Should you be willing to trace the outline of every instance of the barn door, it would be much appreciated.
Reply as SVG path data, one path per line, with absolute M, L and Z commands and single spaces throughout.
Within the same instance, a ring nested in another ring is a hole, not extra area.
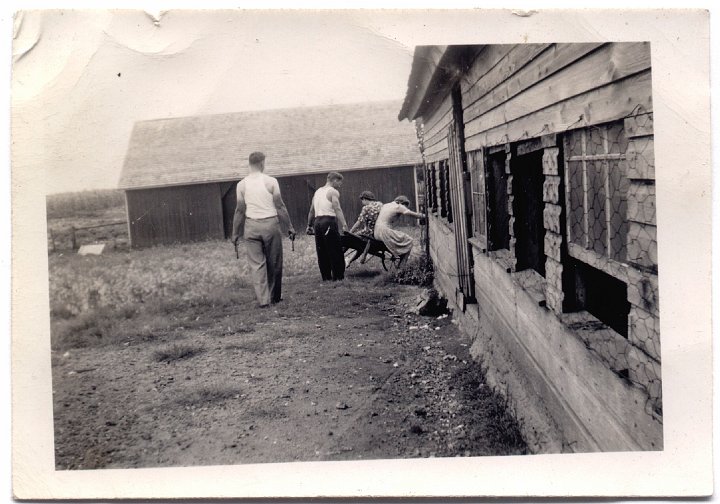
M 461 143 L 461 138 L 456 121 L 452 121 L 449 127 L 447 140 L 448 144 L 450 183 L 450 194 L 452 210 L 454 216 L 455 234 L 457 260 L 458 286 L 459 291 L 462 295 L 459 304 L 464 311 L 466 303 L 475 303 L 475 294 L 472 255 L 468 238 L 472 235 L 469 226 L 472 209 L 469 193 L 469 173 L 464 168 L 463 157 Z

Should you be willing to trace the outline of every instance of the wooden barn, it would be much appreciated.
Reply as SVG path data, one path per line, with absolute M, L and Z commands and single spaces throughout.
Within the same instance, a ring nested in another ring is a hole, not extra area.
M 532 448 L 535 452 L 657 450 L 663 447 L 653 129 L 650 44 L 628 43 L 417 46 L 406 96 L 398 118 L 417 121 L 426 164 L 430 249 L 436 268 L 436 285 L 449 299 L 465 332 L 473 337 L 473 354 L 486 364 L 489 378 L 514 402 Z
M 383 202 L 403 193 L 416 203 L 415 171 L 421 159 L 414 125 L 397 122 L 398 101 L 271 110 L 152 120 L 138 122 L 133 129 L 119 183 L 125 192 L 131 247 L 229 238 L 236 201 L 235 186 L 248 172 L 247 158 L 253 150 L 266 153 L 266 173 L 278 178 L 282 194 L 296 229 L 305 230 L 311 198 L 316 188 L 324 185 L 327 172 L 338 171 L 344 174 L 344 184 L 341 190 L 341 204 L 348 220 L 356 218 L 361 206 L 358 196 L 362 190 L 372 190 Z

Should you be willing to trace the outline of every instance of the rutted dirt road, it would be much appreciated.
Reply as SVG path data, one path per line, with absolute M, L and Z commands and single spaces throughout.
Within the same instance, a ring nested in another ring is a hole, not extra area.
M 470 360 L 467 341 L 459 332 L 451 316 L 429 317 L 408 313 L 421 289 L 384 283 L 366 273 L 353 275 L 352 270 L 342 283 L 320 283 L 317 279 L 299 276 L 286 280 L 283 302 L 268 309 L 256 308 L 249 287 L 238 304 L 199 306 L 183 313 L 169 313 L 163 330 L 128 332 L 125 342 L 58 352 L 52 359 L 57 469 L 119 468 L 329 460 L 491 455 L 524 453 L 526 448 L 502 400 L 485 385 L 478 365 Z

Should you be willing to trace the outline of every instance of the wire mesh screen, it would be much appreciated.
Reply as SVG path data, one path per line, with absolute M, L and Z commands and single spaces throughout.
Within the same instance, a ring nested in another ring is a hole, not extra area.
M 627 262 L 627 240 L 628 226 L 626 218 L 629 183 L 625 172 L 626 166 L 624 162 L 628 145 L 623 121 L 606 125 L 598 126 L 572 131 L 567 134 L 565 143 L 568 190 L 569 241 L 610 259 L 620 262 Z
M 486 243 L 486 213 L 485 209 L 486 205 L 485 188 L 485 171 L 483 154 L 483 150 L 478 150 L 467 153 L 468 167 L 470 173 L 471 193 L 473 208 L 472 217 L 473 215 L 473 235 L 481 239 L 483 243 Z
M 573 291 L 582 307 L 627 339 L 604 336 L 600 325 L 600 332 L 588 331 L 583 333 L 589 348 L 608 362 L 611 368 L 630 382 L 646 390 L 648 395 L 646 410 L 661 421 L 662 409 L 656 240 L 655 191 L 654 176 L 643 173 L 654 168 L 651 136 L 638 137 L 637 130 L 651 130 L 651 115 L 642 113 L 630 117 L 629 123 L 636 131 L 625 131 L 628 124 L 625 120 L 568 131 L 564 135 L 567 231 L 570 255 L 578 260 L 577 279 L 582 285 Z

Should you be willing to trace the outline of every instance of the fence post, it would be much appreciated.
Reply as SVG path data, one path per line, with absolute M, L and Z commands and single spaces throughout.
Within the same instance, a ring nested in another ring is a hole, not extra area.
M 76 239 L 76 230 L 74 226 L 71 226 L 71 245 L 73 250 L 75 250 L 77 248 Z

